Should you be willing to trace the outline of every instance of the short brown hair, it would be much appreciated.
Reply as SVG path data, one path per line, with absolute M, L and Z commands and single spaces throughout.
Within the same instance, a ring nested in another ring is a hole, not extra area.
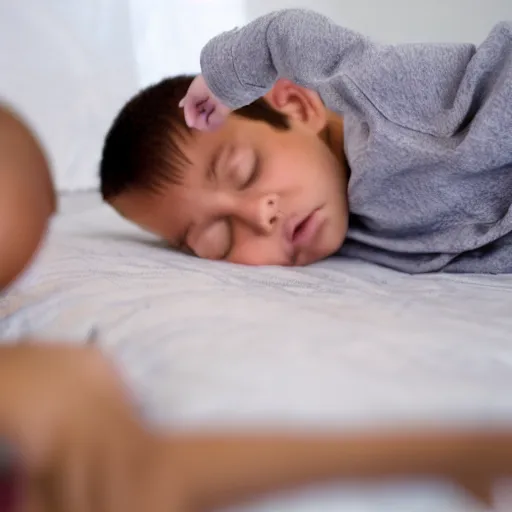
M 183 169 L 188 160 L 181 148 L 184 141 L 191 133 L 185 122 L 182 110 L 179 106 L 179 102 L 185 95 L 195 76 L 179 76 L 163 80 L 142 90 L 125 105 L 115 119 L 105 138 L 100 166 L 101 194 L 105 200 L 109 200 L 128 190 L 138 189 L 156 191 L 163 182 L 178 182 L 182 179 Z M 257 121 L 264 121 L 278 129 L 284 130 L 289 128 L 287 117 L 273 109 L 263 98 L 235 112 L 235 114 Z

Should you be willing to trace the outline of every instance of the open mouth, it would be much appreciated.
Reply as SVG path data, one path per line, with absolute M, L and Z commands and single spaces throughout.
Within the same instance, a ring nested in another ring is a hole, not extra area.
M 292 242 L 295 242 L 294 243 L 303 236 L 307 229 L 308 224 L 313 214 L 310 214 L 305 218 L 298 224 L 295 227 L 292 237 Z
M 291 234 L 291 241 L 294 246 L 307 246 L 312 242 L 322 222 L 319 213 L 319 209 L 316 209 L 306 217 L 295 225 Z

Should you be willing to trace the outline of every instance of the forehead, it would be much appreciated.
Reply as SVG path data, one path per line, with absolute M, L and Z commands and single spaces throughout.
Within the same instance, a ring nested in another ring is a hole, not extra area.
M 176 162 L 176 169 L 169 169 L 169 179 L 162 178 L 154 189 L 135 188 L 125 191 L 109 202 L 122 216 L 149 231 L 165 238 L 172 244 L 182 226 L 190 215 L 189 205 L 196 200 L 204 187 L 209 167 L 215 155 L 230 139 L 229 130 L 223 129 L 213 133 L 192 132 L 190 136 L 186 136 L 180 142 L 180 149 L 185 157 Z
M 227 145 L 242 143 L 247 143 L 251 138 L 251 126 L 253 122 L 244 120 L 232 115 L 224 125 L 219 129 L 213 132 L 201 132 L 196 130 L 192 130 L 189 136 L 185 137 L 180 143 L 180 149 L 183 153 L 187 161 L 183 166 L 183 174 L 178 181 L 191 185 L 204 178 L 205 168 L 210 165 L 217 152 Z
M 180 149 L 185 157 L 186 162 L 179 162 L 175 171 L 176 179 L 171 179 L 174 172 L 170 171 L 170 180 L 159 183 L 158 190 L 133 189 L 122 193 L 111 201 L 111 205 L 124 217 L 145 229 L 167 239 L 172 243 L 183 226 L 194 212 L 190 210 L 196 202 L 207 199 L 208 188 L 204 185 L 208 182 L 208 175 L 218 155 L 228 146 L 241 145 L 250 146 L 261 143 L 265 136 L 263 124 L 233 116 L 221 128 L 213 132 L 201 132 L 194 130 L 180 141 Z
M 177 174 L 178 182 L 190 187 L 201 185 L 204 181 L 220 153 L 228 147 L 245 146 L 251 147 L 264 144 L 267 133 L 263 124 L 234 115 L 231 115 L 221 128 L 213 132 L 201 132 L 193 129 L 178 145 L 185 158 L 185 162 L 178 164 Z

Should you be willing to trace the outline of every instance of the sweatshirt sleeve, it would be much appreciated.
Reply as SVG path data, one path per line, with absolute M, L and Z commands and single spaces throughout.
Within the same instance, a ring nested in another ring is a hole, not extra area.
M 300 85 L 314 89 L 318 83 L 341 71 L 340 66 L 349 67 L 353 66 L 370 44 L 364 37 L 338 26 L 326 17 L 308 10 L 290 9 L 274 12 L 258 18 L 244 27 L 221 34 L 210 41 L 203 49 L 201 56 L 201 66 L 202 72 L 212 92 L 227 105 L 235 109 L 248 104 L 265 94 L 273 85 L 278 78 L 287 78 Z
M 492 86 L 489 77 L 499 81 L 503 76 L 503 62 L 512 58 L 512 23 L 502 23 L 496 26 L 488 38 L 478 49 L 472 44 L 412 44 L 390 45 L 376 43 L 357 33 L 337 25 L 327 17 L 309 10 L 291 9 L 272 13 L 259 18 L 245 26 L 222 34 L 211 40 L 204 48 L 201 55 L 201 70 L 213 93 L 224 103 L 234 109 L 247 105 L 265 94 L 279 78 L 287 78 L 298 84 L 319 92 L 328 107 L 342 114 L 347 114 L 352 110 L 372 109 L 392 123 L 435 136 L 450 136 L 464 125 L 483 93 Z

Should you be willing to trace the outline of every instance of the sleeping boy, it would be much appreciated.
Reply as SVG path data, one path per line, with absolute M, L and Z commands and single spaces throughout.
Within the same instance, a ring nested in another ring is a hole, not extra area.
M 51 510 L 92 512 L 169 511 L 204 511 L 243 502 L 267 492 L 338 478 L 372 479 L 393 476 L 441 476 L 458 483 L 480 500 L 488 503 L 492 500 L 490 482 L 511 471 L 512 436 L 510 432 L 446 432 L 442 430 L 407 434 L 403 431 L 387 433 L 296 434 L 292 432 L 258 433 L 161 431 L 150 430 L 138 413 L 114 366 L 98 347 L 35 343 L 0 344 L 0 510 L 42 512 Z M 11 284 L 32 260 L 43 240 L 56 201 L 48 164 L 41 146 L 28 126 L 13 111 L 0 107 L 0 290 Z M 269 109 L 268 120 L 278 122 Z
M 122 109 L 106 137 L 100 170 L 102 195 L 121 215 L 167 240 L 175 248 L 205 258 L 255 265 L 306 265 L 335 254 L 353 257 L 409 273 L 456 272 L 512 273 L 512 23 L 499 23 L 478 48 L 470 44 L 431 44 L 381 45 L 339 26 L 318 13 L 294 9 L 271 13 L 235 30 L 217 36 L 204 47 L 201 57 L 202 76 L 169 78 L 140 92 Z

